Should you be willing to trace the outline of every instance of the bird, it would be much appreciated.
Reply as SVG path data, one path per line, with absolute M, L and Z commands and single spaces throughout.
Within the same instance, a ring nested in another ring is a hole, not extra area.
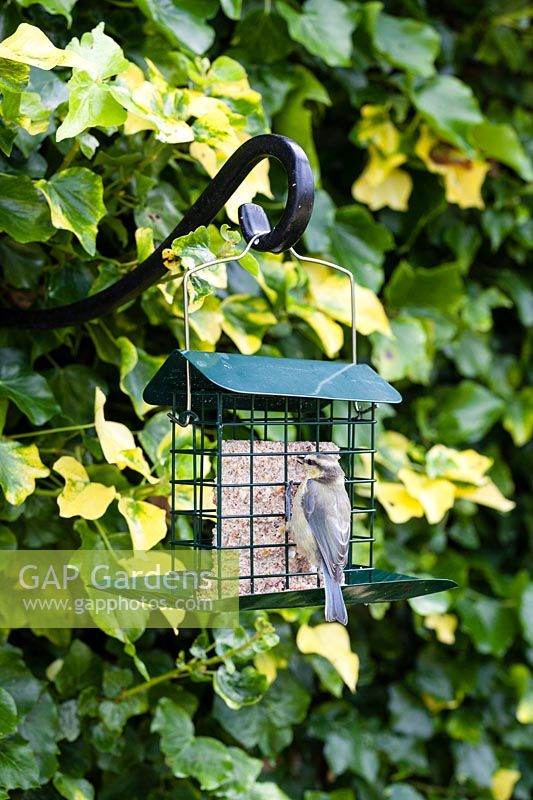
M 325 618 L 327 622 L 337 621 L 347 626 L 348 616 L 341 588 L 344 575 L 343 570 L 347 563 L 351 529 L 351 504 L 345 488 L 345 475 L 339 463 L 340 456 L 335 454 L 313 453 L 297 457 L 298 462 L 304 465 L 306 474 L 295 495 L 290 523 L 290 531 L 299 552 L 315 565 L 320 567 L 323 575 L 325 592 Z

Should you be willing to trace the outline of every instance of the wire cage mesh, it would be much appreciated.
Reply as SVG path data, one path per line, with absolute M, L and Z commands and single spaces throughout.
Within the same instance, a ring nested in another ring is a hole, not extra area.
M 241 595 L 320 587 L 321 577 L 317 569 L 298 555 L 290 534 L 291 502 L 303 476 L 297 457 L 315 451 L 339 456 L 352 509 L 352 528 L 345 578 L 349 585 L 354 573 L 372 569 L 374 533 L 374 444 L 375 404 L 364 405 L 342 401 L 201 392 L 195 393 L 190 437 L 187 446 L 177 446 L 180 435 L 177 398 L 174 394 L 171 417 L 173 465 L 178 457 L 189 458 L 193 473 L 180 478 L 174 468 L 171 480 L 171 545 L 238 551 L 241 571 L 239 579 Z
M 297 551 L 290 534 L 291 503 L 304 473 L 296 457 L 318 452 L 338 455 L 345 477 L 345 486 L 351 505 L 351 536 L 343 590 L 346 603 L 402 599 L 441 590 L 454 584 L 443 579 L 419 579 L 378 569 L 374 566 L 374 473 L 376 409 L 379 403 L 400 402 L 399 394 L 366 365 L 185 351 L 175 351 L 148 385 L 144 397 L 150 404 L 171 406 L 171 547 L 190 547 L 198 553 L 238 551 L 240 608 L 272 608 L 323 604 L 322 574 Z

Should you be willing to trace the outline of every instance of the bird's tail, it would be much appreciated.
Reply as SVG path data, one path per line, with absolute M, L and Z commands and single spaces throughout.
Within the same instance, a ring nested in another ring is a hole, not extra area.
M 323 571 L 325 590 L 325 618 L 327 622 L 337 621 L 347 626 L 348 617 L 340 583 L 334 580 L 326 568 L 324 566 Z

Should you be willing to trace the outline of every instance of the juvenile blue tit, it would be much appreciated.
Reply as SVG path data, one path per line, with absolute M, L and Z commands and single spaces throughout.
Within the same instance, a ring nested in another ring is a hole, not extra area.
M 304 464 L 306 471 L 306 476 L 300 485 L 294 498 L 290 529 L 297 548 L 308 560 L 322 570 L 325 592 L 325 621 L 338 621 L 346 626 L 348 619 L 347 612 L 341 589 L 343 578 L 343 570 L 347 562 L 351 528 L 351 504 L 344 485 L 345 475 L 338 462 L 340 456 L 317 453 L 298 458 L 298 462 Z

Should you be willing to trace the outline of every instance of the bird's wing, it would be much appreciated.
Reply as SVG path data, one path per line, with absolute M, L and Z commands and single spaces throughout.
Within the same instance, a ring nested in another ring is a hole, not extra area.
M 315 537 L 320 554 L 329 573 L 335 580 L 340 581 L 342 577 L 342 571 L 347 562 L 349 546 L 351 525 L 351 504 L 344 488 L 340 491 L 325 490 L 316 480 L 308 479 L 302 498 L 302 504 L 305 517 Z

